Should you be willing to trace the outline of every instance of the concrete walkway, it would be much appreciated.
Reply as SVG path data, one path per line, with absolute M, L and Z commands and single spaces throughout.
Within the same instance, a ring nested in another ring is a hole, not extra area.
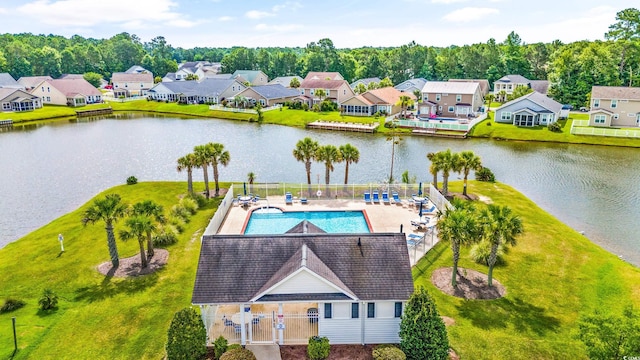
M 279 349 L 279 345 L 275 344 L 271 344 L 267 345 L 246 345 L 247 349 L 253 352 L 257 360 L 281 360 L 280 350 Z

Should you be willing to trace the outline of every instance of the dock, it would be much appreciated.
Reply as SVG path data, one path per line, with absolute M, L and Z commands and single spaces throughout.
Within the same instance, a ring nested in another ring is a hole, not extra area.
M 467 132 L 462 132 L 458 134 L 450 133 L 438 133 L 436 128 L 430 128 L 428 129 L 416 129 L 412 130 L 412 134 L 419 135 L 448 138 L 461 139 L 465 139 L 467 136 Z
M 110 114 L 114 113 L 111 107 L 107 107 L 109 108 L 96 109 L 86 110 L 77 110 L 75 111 L 78 117 L 83 117 L 101 115 Z
M 317 120 L 306 125 L 307 128 L 314 129 L 355 132 L 372 133 L 376 130 L 379 125 L 378 123 L 372 124 L 356 123 L 352 123 L 331 121 Z
M 13 120 L 11 119 L 7 119 L 9 120 L 0 120 L 0 126 L 12 126 L 13 124 Z

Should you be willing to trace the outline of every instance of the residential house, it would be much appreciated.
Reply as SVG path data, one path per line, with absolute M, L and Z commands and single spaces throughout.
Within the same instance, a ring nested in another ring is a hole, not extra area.
M 201 81 L 187 81 L 163 82 L 156 84 L 153 88 L 149 90 L 148 95 L 152 100 L 187 103 L 204 103 L 217 104 L 226 99 L 234 97 L 247 87 L 234 79 L 205 79 Z
M 495 110 L 495 121 L 501 123 L 510 123 L 517 126 L 531 127 L 540 125 L 545 126 L 555 122 L 560 118 L 563 105 L 541 93 L 535 91 L 504 104 Z
M 15 88 L 0 88 L 0 111 L 5 112 L 12 111 L 17 112 L 34 110 L 42 107 L 42 103 L 40 98 L 27 92 L 27 91 Z
M 308 72 L 304 80 L 344 80 L 343 76 L 338 72 Z
M 241 78 L 253 86 L 262 85 L 266 85 L 269 81 L 267 75 L 261 71 L 257 70 L 236 70 L 231 76 L 235 78 Z M 237 80 L 244 82 L 240 79 Z
M 23 86 L 26 91 L 30 91 L 43 81 L 46 80 L 51 80 L 53 79 L 49 76 L 24 76 L 20 78 L 19 78 L 17 82 L 21 85 Z
M 483 102 L 479 83 L 475 82 L 461 82 L 427 81 L 422 90 L 422 102 L 418 105 L 419 117 L 432 117 L 436 116 L 451 117 L 464 117 L 473 116 L 482 110 Z
M 414 102 L 417 98 L 411 93 L 403 93 L 393 87 L 387 87 L 383 88 L 370 90 L 362 94 L 353 97 L 341 103 L 341 111 L 344 115 L 367 116 L 371 116 L 378 112 L 382 114 L 394 114 L 399 113 L 402 109 L 398 103 L 401 96 L 409 96 Z
M 623 87 L 601 86 L 592 86 L 589 119 L 589 126 L 614 127 L 636 127 L 640 126 L 640 87 Z
M 200 80 L 206 78 L 205 72 L 211 67 L 211 63 L 207 61 L 193 61 L 191 62 L 186 62 L 179 64 L 176 72 L 171 73 L 167 73 L 162 79 L 163 82 L 176 81 L 182 81 L 186 80 L 188 76 L 196 76 Z
M 273 84 L 271 85 L 265 85 L 248 87 L 235 96 L 243 96 L 253 103 L 257 102 L 264 106 L 272 106 L 278 104 L 283 104 L 288 101 L 291 101 L 299 95 L 299 90 L 289 88 L 279 84 Z
M 447 81 L 458 82 L 477 82 L 480 86 L 481 94 L 483 98 L 490 92 L 490 84 L 488 80 L 486 79 L 450 79 Z
M 300 95 L 297 100 L 307 103 L 310 107 L 315 103 L 319 103 L 321 99 L 316 96 L 316 90 L 320 89 L 324 90 L 325 95 L 322 100 L 328 99 L 336 103 L 340 106 L 341 103 L 356 95 L 346 80 L 333 80 L 319 79 L 317 75 L 309 78 L 309 74 L 301 83 L 299 90 Z M 330 74 L 328 73 L 319 73 L 322 74 Z
M 24 86 L 19 83 L 8 73 L 0 73 L 0 88 L 9 88 L 20 89 L 24 89 Z
M 376 233 L 351 235 L 314 233 L 289 233 L 282 235 L 256 236 L 232 235 L 203 235 L 201 249 L 191 303 L 200 307 L 209 342 L 230 331 L 242 345 L 254 343 L 306 344 L 310 335 L 326 336 L 331 344 L 366 344 L 399 343 L 399 326 L 406 303 L 414 290 L 405 235 L 401 233 Z M 314 228 L 312 223 L 305 228 Z
M 395 86 L 396 89 L 402 92 L 415 93 L 416 91 L 421 92 L 424 87 L 425 83 L 426 85 L 427 80 L 423 78 L 413 78 L 415 79 L 410 79 L 403 82 Z
M 102 93 L 83 78 L 81 79 L 61 79 L 45 80 L 33 88 L 30 93 L 41 98 L 43 104 L 75 106 L 82 106 L 89 104 L 102 102 Z
M 150 71 L 146 69 L 141 66 L 137 65 L 134 65 L 125 71 L 125 73 L 133 74 L 138 73 L 148 73 L 153 75 Z
M 546 96 L 548 89 L 550 83 L 546 80 L 530 80 L 520 75 L 506 75 L 494 82 L 494 89 L 493 91 L 496 101 L 506 101 L 508 95 L 512 94 L 515 89 L 519 86 L 525 86 Z
M 277 77 L 270 81 L 269 81 L 268 85 L 279 84 L 286 87 L 290 87 L 291 82 L 294 78 L 298 80 L 298 83 L 300 83 L 304 80 L 301 77 L 296 75 L 297 76 L 289 76 Z
M 145 96 L 149 90 L 154 86 L 154 81 L 153 74 L 149 72 L 132 73 L 122 72 L 117 72 L 112 75 L 112 80 L 114 95 L 116 97 L 125 96 L 123 97 Z
M 365 87 L 366 88 L 368 87 L 370 83 L 375 83 L 377 84 L 381 82 L 381 79 L 377 77 L 372 77 L 374 78 L 370 78 L 360 79 L 355 81 L 350 84 L 351 89 L 355 89 L 358 85 L 359 84 L 363 84 Z

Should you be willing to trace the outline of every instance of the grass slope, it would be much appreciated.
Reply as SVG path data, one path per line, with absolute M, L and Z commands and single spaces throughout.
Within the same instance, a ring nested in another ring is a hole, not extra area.
M 596 309 L 618 312 L 627 304 L 640 305 L 640 269 L 622 261 L 556 219 L 514 189 L 504 184 L 474 182 L 470 182 L 470 193 L 487 196 L 496 204 L 510 206 L 523 220 L 525 232 L 518 240 L 518 245 L 510 250 L 505 257 L 507 265 L 494 268 L 494 278 L 506 286 L 507 293 L 504 298 L 496 300 L 464 300 L 444 294 L 432 285 L 430 278 L 433 271 L 439 268 L 452 266 L 452 255 L 448 244 L 440 243 L 413 268 L 415 286 L 426 286 L 435 299 L 440 313 L 455 319 L 455 325 L 448 327 L 451 345 L 463 359 L 531 359 L 586 358 L 584 346 L 574 337 L 577 330 L 576 322 L 580 314 L 591 313 Z M 487 267 L 475 263 L 469 259 L 469 248 L 464 248 L 459 266 L 487 273 Z M 454 182 L 452 191 L 461 191 L 461 182 Z
M 0 359 L 9 358 L 13 351 L 13 337 L 11 327 L 11 317 L 16 316 L 19 347 L 15 359 L 112 359 L 158 359 L 163 355 L 167 329 L 175 311 L 190 305 L 190 301 L 200 247 L 199 237 L 215 210 L 213 205 L 201 210 L 191 218 L 177 244 L 168 248 L 170 253 L 167 266 L 157 273 L 135 279 L 106 278 L 95 269 L 99 264 L 109 260 L 104 223 L 83 227 L 80 221 L 84 211 L 93 200 L 76 210 L 63 216 L 0 250 L 0 303 L 10 296 L 26 301 L 28 305 L 17 311 L 0 315 Z M 179 201 L 179 195 L 186 193 L 186 183 L 170 182 L 153 182 L 119 186 L 97 195 L 101 197 L 108 193 L 119 193 L 127 204 L 150 198 L 164 206 L 166 211 Z M 37 302 L 43 288 L 52 288 L 60 297 L 58 309 L 51 313 L 40 313 Z M 121 258 L 138 255 L 138 241 L 117 241 Z M 57 236 L 61 232 L 65 238 L 65 252 L 61 254 Z M 116 226 L 116 231 L 121 228 L 121 220 Z
M 42 120 L 72 117 L 76 117 L 76 110 L 87 110 L 108 108 L 110 104 L 93 104 L 76 108 L 64 106 L 46 105 L 42 108 L 31 111 L 19 112 L 0 112 L 0 120 L 8 119 L 12 119 L 14 123 L 18 123 Z

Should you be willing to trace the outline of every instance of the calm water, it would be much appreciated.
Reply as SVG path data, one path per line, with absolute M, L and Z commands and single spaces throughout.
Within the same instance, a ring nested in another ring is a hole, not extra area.
M 289 211 L 280 213 L 252 213 L 244 233 L 256 235 L 265 234 L 283 234 L 304 220 L 307 220 L 327 233 L 369 233 L 370 231 L 362 211 L 314 211 L 312 212 Z
M 364 183 L 381 181 L 388 176 L 390 164 L 390 143 L 382 136 L 314 131 L 271 125 L 261 125 L 220 120 L 184 119 L 141 116 L 137 115 L 82 122 L 58 122 L 22 129 L 0 130 L 0 226 L 0 247 L 25 235 L 31 231 L 80 206 L 102 190 L 124 182 L 128 176 L 135 175 L 140 181 L 159 180 L 186 180 L 186 174 L 176 172 L 176 159 L 191 151 L 194 145 L 221 141 L 230 152 L 231 161 L 228 167 L 221 169 L 221 180 L 245 180 L 248 172 L 255 172 L 258 182 L 307 182 L 303 164 L 294 160 L 292 150 L 299 139 L 309 135 L 323 144 L 341 145 L 349 142 L 360 149 L 360 163 L 350 166 L 349 182 Z M 636 264 L 640 264 L 640 222 L 634 218 L 640 213 L 640 149 L 574 145 L 501 142 L 474 139 L 465 141 L 406 136 L 396 150 L 395 177 L 407 170 L 421 182 L 431 181 L 426 153 L 450 148 L 454 151 L 471 150 L 481 156 L 484 164 L 493 170 L 498 180 L 514 187 L 567 224 L 613 252 Z M 312 164 L 312 180 L 324 182 L 324 165 Z M 331 183 L 341 183 L 344 177 L 344 164 L 338 164 L 331 176 Z M 202 182 L 202 170 L 194 170 L 194 180 Z

